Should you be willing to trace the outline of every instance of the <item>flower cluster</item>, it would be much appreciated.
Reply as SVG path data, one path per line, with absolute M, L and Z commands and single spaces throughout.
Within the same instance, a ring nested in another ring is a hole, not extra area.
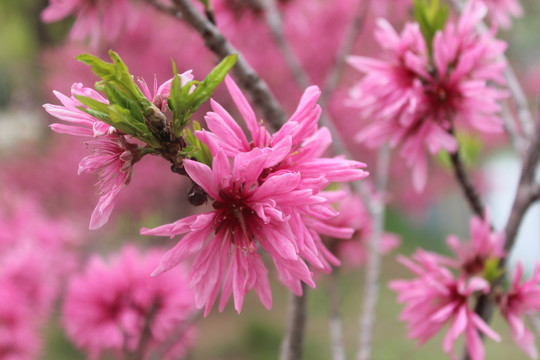
M 134 139 L 86 112 L 80 108 L 87 108 L 78 100 L 76 96 L 84 96 L 108 105 L 108 100 L 98 92 L 79 83 L 74 83 L 71 89 L 71 98 L 54 90 L 55 96 L 59 99 L 62 105 L 45 104 L 44 107 L 46 111 L 55 117 L 68 123 L 55 123 L 51 125 L 51 129 L 58 133 L 87 137 L 92 139 L 86 142 L 87 146 L 91 148 L 92 154 L 82 159 L 79 165 L 79 174 L 85 172 L 97 174 L 99 178 L 97 186 L 100 199 L 92 215 L 89 228 L 96 229 L 102 227 L 108 220 L 122 188 L 128 184 L 130 180 L 134 163 L 139 160 L 139 153 L 140 147 Z M 152 93 L 144 81 L 140 80 L 139 85 L 143 93 L 150 101 L 158 103 L 161 110 L 165 110 L 166 104 L 163 100 L 170 95 L 171 79 L 158 87 L 155 80 Z M 180 75 L 183 85 L 192 79 L 191 71 Z
M 193 294 L 188 287 L 184 269 L 180 266 L 160 278 L 152 278 L 148 275 L 158 262 L 162 252 L 152 251 L 142 254 L 129 245 L 107 263 L 97 255 L 91 258 L 84 272 L 73 277 L 70 281 L 63 308 L 63 322 L 69 336 L 77 346 L 85 350 L 91 359 L 97 359 L 104 351 L 108 351 L 120 358 L 135 354 L 142 359 L 149 359 L 157 355 L 156 351 L 160 351 L 162 359 L 176 359 L 184 355 L 194 337 L 194 328 L 188 327 L 191 317 L 195 312 Z M 188 329 L 179 333 L 184 328 Z
M 490 133 L 502 131 L 502 121 L 498 115 L 500 107 L 497 101 L 505 97 L 507 93 L 492 84 L 504 84 L 502 73 L 506 65 L 500 58 L 506 47 L 505 43 L 495 39 L 492 31 L 480 35 L 475 28 L 485 14 L 486 7 L 475 1 L 470 1 L 466 6 L 457 23 L 448 22 L 443 29 L 435 34 L 432 44 L 427 44 L 418 23 L 408 23 L 400 35 L 384 20 L 379 20 L 376 38 L 389 55 L 388 61 L 358 56 L 349 57 L 350 64 L 366 76 L 351 89 L 351 105 L 358 108 L 362 117 L 374 120 L 358 134 L 357 139 L 368 146 L 377 147 L 389 142 L 393 146 L 401 146 L 400 154 L 412 169 L 413 185 L 418 192 L 425 187 L 427 175 L 427 163 L 426 150 L 433 154 L 443 150 L 453 153 L 457 151 L 458 145 L 455 135 L 456 128 L 471 128 Z
M 421 345 L 435 335 L 448 322 L 450 327 L 443 342 L 443 348 L 446 353 L 453 354 L 452 348 L 459 335 L 464 333 L 467 348 L 472 360 L 482 360 L 486 357 L 479 332 L 499 342 L 500 338 L 473 310 L 471 302 L 480 294 L 488 293 L 496 283 L 501 274 L 498 268 L 499 260 L 504 257 L 504 236 L 491 230 L 487 215 L 485 219 L 475 218 L 471 219 L 471 240 L 463 244 L 454 236 L 449 236 L 447 240 L 448 245 L 455 253 L 457 259 L 449 258 L 434 253 L 418 250 L 411 259 L 401 256 L 398 260 L 417 276 L 414 280 L 395 280 L 390 283 L 390 288 L 398 293 L 398 301 L 406 305 L 399 319 L 408 322 L 409 336 L 418 340 Z M 522 283 L 523 266 L 518 263 L 510 289 L 506 290 L 501 289 L 496 291 L 496 303 L 511 329 L 515 342 L 532 358 L 536 358 L 537 353 L 534 344 L 534 337 L 525 326 L 521 317 L 526 314 L 540 310 L 540 301 L 538 301 L 540 277 L 540 265 L 537 266 L 532 278 Z M 459 274 L 457 278 L 449 268 L 458 269 Z
M 315 288 L 310 269 L 306 266 L 305 259 L 315 268 L 328 271 L 340 262 L 324 247 L 320 235 L 324 234 L 339 238 L 350 238 L 354 229 L 329 225 L 328 220 L 336 216 L 322 190 L 330 183 L 358 180 L 367 176 L 362 163 L 341 158 L 322 157 L 331 140 L 329 130 L 317 127 L 321 109 L 316 103 L 320 94 L 318 87 L 311 87 L 306 90 L 296 110 L 287 123 L 273 135 L 258 121 L 247 100 L 234 82 L 227 77 L 226 84 L 251 136 L 250 142 L 240 126 L 226 110 L 215 101 L 211 102 L 213 112 L 209 112 L 205 117 L 209 130 L 196 131 L 196 136 L 208 147 L 213 158 L 212 167 L 194 161 L 184 160 L 185 171 L 211 198 L 213 211 L 188 217 L 154 229 L 143 229 L 140 233 L 148 235 L 174 236 L 186 234 L 164 257 L 155 275 L 172 268 L 186 259 L 196 256 L 191 267 L 191 285 L 195 287 L 196 307 L 205 307 L 205 314 L 209 313 L 221 288 L 220 311 L 233 294 L 235 308 L 240 313 L 245 294 L 254 288 L 264 306 L 269 308 L 272 303 L 266 268 L 258 251 L 260 247 L 270 255 L 279 273 L 280 280 L 299 296 L 302 292 L 301 281 Z

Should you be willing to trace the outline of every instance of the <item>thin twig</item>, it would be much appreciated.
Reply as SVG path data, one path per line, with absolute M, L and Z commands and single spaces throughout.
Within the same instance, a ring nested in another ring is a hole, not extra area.
M 202 315 L 202 311 L 195 311 L 186 319 L 180 323 L 176 329 L 163 344 L 154 351 L 149 358 L 155 360 L 160 360 L 164 358 L 164 357 L 178 341 L 179 339 L 183 337 L 197 319 Z
M 385 196 L 388 180 L 390 157 L 390 150 L 389 145 L 386 145 L 379 150 L 377 168 L 376 188 L 379 196 L 375 199 L 371 201 L 372 208 L 371 213 L 373 224 L 373 228 L 369 244 L 369 251 L 366 274 L 363 307 L 359 319 L 359 324 L 360 328 L 357 360 L 367 360 L 371 359 L 373 333 L 376 314 L 376 308 L 379 292 L 381 268 L 381 264 L 380 241 L 384 231 L 385 209 Z
M 307 313 L 307 300 L 308 288 L 306 284 L 302 283 L 302 296 L 296 296 L 291 291 L 289 302 L 289 321 L 287 333 L 282 343 L 281 348 L 280 360 L 298 360 L 302 359 Z
M 254 104 L 262 113 L 265 120 L 273 130 L 279 129 L 286 120 L 285 114 L 265 82 L 259 76 L 248 63 L 244 57 L 224 36 L 216 26 L 197 10 L 193 3 L 189 0 L 173 0 L 177 10 L 182 14 L 182 19 L 201 35 L 207 47 L 221 59 L 234 54 L 238 55 L 237 62 L 232 71 L 236 77 L 240 86 L 251 95 Z
M 339 268 L 334 266 L 328 280 L 328 289 L 330 301 L 330 338 L 332 354 L 332 360 L 346 360 L 343 337 L 342 321 L 340 311 L 339 275 Z
M 454 173 L 459 184 L 464 193 L 464 194 L 471 209 L 477 216 L 482 217 L 484 216 L 484 206 L 466 171 L 460 155 L 459 156 L 459 150 L 454 153 L 451 153 L 450 156 L 453 167 Z
M 289 43 L 284 36 L 282 20 L 276 5 L 276 0 L 259 0 L 260 3 L 264 11 L 266 22 L 271 32 L 275 42 L 279 49 L 292 73 L 292 74 L 300 88 L 303 89 L 310 85 L 309 77 L 304 70 L 302 65 Z
M 362 30 L 365 23 L 365 18 L 369 9 L 370 0 L 357 0 L 356 5 L 355 17 L 353 19 L 334 60 L 334 63 L 325 80 L 321 97 L 319 102 L 324 109 L 338 84 L 345 65 L 347 56 L 350 55 L 354 45 Z
M 174 7 L 165 5 L 160 2 L 161 1 L 155 0 L 146 0 L 148 3 L 160 11 L 173 16 L 174 17 L 178 19 L 182 19 L 182 15 L 180 11 L 179 11 Z

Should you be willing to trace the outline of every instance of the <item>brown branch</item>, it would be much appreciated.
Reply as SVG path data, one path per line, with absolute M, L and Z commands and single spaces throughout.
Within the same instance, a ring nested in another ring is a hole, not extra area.
M 238 51 L 223 35 L 216 26 L 211 23 L 205 16 L 198 11 L 190 0 L 174 0 L 177 10 L 183 15 L 182 19 L 201 35 L 207 47 L 221 59 L 233 54 L 238 54 L 237 62 L 232 71 L 236 77 L 240 86 L 251 95 L 254 105 L 261 111 L 266 122 L 275 130 L 279 129 L 286 120 L 285 114 L 265 82 L 263 81 Z
M 289 323 L 287 333 L 281 345 L 281 349 L 280 360 L 298 360 L 302 359 L 304 338 L 305 336 L 305 330 L 307 315 L 307 300 L 308 288 L 306 284 L 302 282 L 302 296 L 297 296 L 290 292 L 289 309 Z
M 166 14 L 171 15 L 176 18 L 181 19 L 182 15 L 180 11 L 178 11 L 175 7 L 169 6 L 163 4 L 158 0 L 146 0 L 147 2 L 158 10 Z
M 466 171 L 460 155 L 459 156 L 459 150 L 454 153 L 451 153 L 450 156 L 455 176 L 463 192 L 472 211 L 478 216 L 483 218 L 484 214 L 484 206 Z

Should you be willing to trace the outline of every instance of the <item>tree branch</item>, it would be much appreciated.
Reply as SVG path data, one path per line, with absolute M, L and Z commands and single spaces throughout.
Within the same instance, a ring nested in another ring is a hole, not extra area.
M 287 333 L 281 345 L 281 349 L 280 360 L 298 360 L 302 359 L 304 338 L 307 313 L 307 302 L 308 286 L 302 282 L 302 296 L 297 296 L 291 292 L 289 302 L 289 323 Z

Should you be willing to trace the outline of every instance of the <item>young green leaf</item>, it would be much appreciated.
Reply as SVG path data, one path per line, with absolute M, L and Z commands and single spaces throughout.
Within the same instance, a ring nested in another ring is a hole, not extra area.
M 192 158 L 196 158 L 200 162 L 212 167 L 212 157 L 209 150 L 207 146 L 200 141 L 194 134 L 195 131 L 201 130 L 201 126 L 197 121 L 193 121 L 192 125 L 193 127 L 193 133 L 190 129 L 185 129 L 185 138 L 189 145 L 185 150 L 186 155 Z

